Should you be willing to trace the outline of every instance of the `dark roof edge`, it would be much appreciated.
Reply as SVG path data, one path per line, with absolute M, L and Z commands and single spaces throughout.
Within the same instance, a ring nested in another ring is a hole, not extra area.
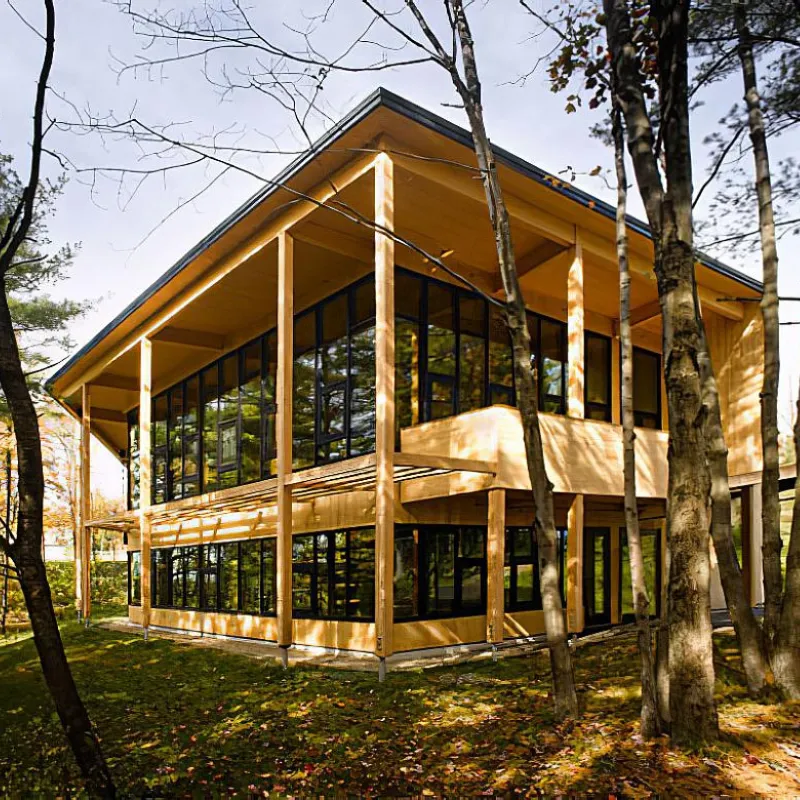
M 473 147 L 471 135 L 467 130 L 380 86 L 371 93 L 317 140 L 311 148 L 293 161 L 264 187 L 256 192 L 187 252 L 107 324 L 45 382 L 49 391 L 53 383 L 66 373 L 85 355 L 207 248 L 221 238 L 224 234 L 258 205 L 298 173 L 322 150 L 328 147 L 347 131 L 381 106 L 388 108 L 429 129 L 468 147 Z M 614 220 L 616 212 L 613 206 L 573 186 L 565 184 L 555 185 L 547 172 L 503 148 L 493 145 L 497 160 L 501 163 L 595 212 Z M 764 291 L 761 282 L 702 253 L 697 254 L 701 264 L 756 291 Z M 650 238 L 649 225 L 634 217 L 627 216 L 627 223 L 631 229 Z

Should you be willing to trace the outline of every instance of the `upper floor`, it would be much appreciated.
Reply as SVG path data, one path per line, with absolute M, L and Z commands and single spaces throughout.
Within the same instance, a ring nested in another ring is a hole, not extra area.
M 375 450 L 379 408 L 390 406 L 395 451 L 473 460 L 495 465 L 491 474 L 428 476 L 428 485 L 475 487 L 497 484 L 524 489 L 527 480 L 518 419 L 511 410 L 478 411 L 489 406 L 514 406 L 515 392 L 508 334 L 496 298 L 503 298 L 493 238 L 468 133 L 390 93 L 379 91 L 359 106 L 297 162 L 202 241 L 51 378 L 50 389 L 78 418 L 85 413 L 92 431 L 130 467 L 130 505 L 138 503 L 139 408 L 147 397 L 151 503 L 160 504 L 270 478 L 278 473 L 281 331 L 286 331 L 285 372 L 290 372 L 291 469 L 296 471 L 369 455 Z M 510 214 L 520 279 L 527 306 L 548 460 L 557 491 L 620 495 L 621 458 L 618 327 L 619 301 L 613 209 L 498 148 L 500 174 Z M 758 396 L 761 378 L 760 284 L 712 260 L 697 261 L 699 296 L 720 388 L 732 475 L 758 470 L 760 454 Z M 634 345 L 634 393 L 642 495 L 664 497 L 666 488 L 666 407 L 660 359 L 661 326 L 650 239 L 643 224 L 630 220 Z M 418 479 L 403 486 L 407 499 L 425 499 L 431 492 Z M 394 232 L 391 238 L 376 231 L 373 221 Z M 146 341 L 149 360 L 143 374 L 142 346 Z

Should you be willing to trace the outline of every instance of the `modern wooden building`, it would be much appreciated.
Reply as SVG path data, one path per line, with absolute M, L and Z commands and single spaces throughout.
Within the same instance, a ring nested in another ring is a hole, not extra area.
M 83 423 L 83 542 L 94 527 L 123 529 L 129 550 L 129 617 L 138 625 L 373 653 L 377 656 L 461 643 L 496 643 L 543 632 L 530 492 L 507 330 L 499 311 L 484 295 L 503 297 L 492 233 L 468 132 L 397 96 L 379 89 L 181 259 L 70 360 L 50 381 L 51 392 Z M 623 483 L 614 208 L 498 148 L 539 379 L 546 460 L 556 499 L 563 590 L 570 632 L 620 622 L 632 613 L 622 505 Z M 649 582 L 658 608 L 663 601 L 667 467 L 667 417 L 662 378 L 660 314 L 647 227 L 630 219 L 638 490 Z M 697 261 L 699 295 L 719 382 L 732 476 L 748 476 L 760 468 L 758 399 L 762 341 L 758 304 L 730 298 L 758 299 L 761 284 L 711 259 Z M 91 519 L 88 509 L 88 440 L 94 434 L 127 465 L 129 512 L 113 519 Z M 474 288 L 439 269 L 425 254 L 439 258 Z M 82 611 L 90 613 L 85 576 Z

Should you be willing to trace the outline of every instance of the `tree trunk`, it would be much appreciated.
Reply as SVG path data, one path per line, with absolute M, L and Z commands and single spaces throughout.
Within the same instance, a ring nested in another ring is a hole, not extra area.
M 640 719 L 641 738 L 651 739 L 660 735 L 661 729 L 658 708 L 649 616 L 649 600 L 646 588 L 636 493 L 635 439 L 633 401 L 633 351 L 630 320 L 630 276 L 628 260 L 628 243 L 626 223 L 627 203 L 627 179 L 624 158 L 624 133 L 621 115 L 614 97 L 612 111 L 612 127 L 614 143 L 617 186 L 616 243 L 619 267 L 621 368 L 622 382 L 621 386 L 624 471 L 624 508 L 638 644 L 641 662 L 641 683 L 642 701 Z
M 706 429 L 707 453 L 711 482 L 711 532 L 727 607 L 739 643 L 748 690 L 752 696 L 759 696 L 765 688 L 767 666 L 761 632 L 746 595 L 744 583 L 732 536 L 731 498 L 727 460 L 728 452 L 722 427 L 719 394 L 708 347 L 703 323 L 699 315 L 699 303 L 696 302 L 697 315 L 702 337 L 702 350 L 699 362 L 703 385 L 704 403 L 706 410 Z
M 566 621 L 561 598 L 552 484 L 547 477 L 538 414 L 537 384 L 531 366 L 530 338 L 524 301 L 518 278 L 508 215 L 497 173 L 496 164 L 484 122 L 480 87 L 472 37 L 461 0 L 452 0 L 453 14 L 460 44 L 466 83 L 451 71 L 454 84 L 462 99 L 469 119 L 477 162 L 481 171 L 491 221 L 495 237 L 499 267 L 506 297 L 506 316 L 512 342 L 517 403 L 521 416 L 535 511 L 534 524 L 538 551 L 540 584 L 546 633 L 550 655 L 556 714 L 560 717 L 575 715 L 578 710 L 571 656 L 568 645 Z
M 671 552 L 669 575 L 669 621 L 670 721 L 673 740 L 680 745 L 715 740 L 719 733 L 713 693 L 714 679 L 709 587 L 710 567 L 707 504 L 710 486 L 706 455 L 700 369 L 701 336 L 695 312 L 695 281 L 691 203 L 692 179 L 688 114 L 688 0 L 652 0 L 651 11 L 657 26 L 661 134 L 665 150 L 666 192 L 662 184 L 627 3 L 623 0 L 604 0 L 608 38 L 615 78 L 628 133 L 628 144 L 640 192 L 652 231 L 663 331 L 662 342 L 669 421 L 669 473 L 667 521 Z
M 789 547 L 787 556 L 785 586 L 781 613 L 773 657 L 773 668 L 776 682 L 787 699 L 800 700 L 800 474 L 795 483 L 795 493 Z M 796 463 L 800 466 L 800 389 L 798 393 L 794 431 L 794 439 Z
M 735 18 L 739 40 L 738 45 L 755 167 L 764 285 L 761 307 L 764 329 L 764 370 L 761 397 L 761 428 L 763 463 L 762 485 L 762 544 L 764 587 L 764 635 L 768 650 L 772 650 L 781 611 L 782 582 L 780 558 L 781 550 L 779 486 L 778 418 L 779 356 L 778 261 L 772 199 L 771 177 L 763 116 L 760 104 L 752 42 L 747 20 L 746 4 L 738 2 L 735 6 Z
M 37 415 L 25 381 L 6 295 L 5 279 L 0 279 L 0 387 L 5 395 L 11 413 L 17 450 L 18 472 L 17 486 L 19 507 L 15 539 L 10 546 L 10 555 L 16 566 L 45 680 L 90 795 L 100 797 L 114 797 L 115 789 L 96 734 L 76 688 L 61 640 L 41 552 L 43 536 L 43 510 L 44 482 L 41 445 Z

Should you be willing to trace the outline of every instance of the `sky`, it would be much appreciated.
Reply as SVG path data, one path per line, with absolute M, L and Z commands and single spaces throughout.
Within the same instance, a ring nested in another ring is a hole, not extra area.
M 164 55 L 168 52 L 135 35 L 131 19 L 103 0 L 74 0 L 56 5 L 56 49 L 48 111 L 58 120 L 75 120 L 75 110 L 124 119 L 133 116 L 153 126 L 170 124 L 176 134 L 192 138 L 224 132 L 222 141 L 256 149 L 303 150 L 305 140 L 283 106 L 253 89 L 224 94 L 204 78 L 203 65 L 214 78 L 224 64 L 230 76 L 247 64 L 240 53 L 227 52 L 208 61 L 192 60 L 158 69 L 120 72 L 120 64 L 132 64 L 143 55 Z M 75 347 L 83 344 L 262 184 L 254 177 L 229 171 L 209 185 L 219 170 L 199 166 L 148 179 L 140 185 L 73 171 L 50 227 L 52 241 L 81 243 L 69 279 L 51 289 L 54 296 L 92 301 L 88 312 L 71 327 Z M 518 80 L 547 52 L 547 42 L 516 0 L 489 0 L 470 6 L 488 130 L 493 141 L 553 174 L 574 170 L 576 185 L 613 203 L 613 151 L 588 134 L 601 115 L 584 109 L 567 116 L 564 96 L 550 93 L 546 73 L 541 68 L 525 81 Z M 11 153 L 21 174 L 27 171 L 33 98 L 43 44 L 6 3 L 0 7 L 3 68 L 0 72 L 0 152 Z M 430 64 L 332 76 L 326 83 L 321 104 L 327 117 L 309 119 L 309 131 L 314 139 L 380 84 L 465 127 L 466 121 L 448 77 L 438 67 Z M 48 144 L 77 168 L 137 166 L 150 163 L 130 141 L 53 130 Z M 273 0 L 253 5 L 252 20 L 274 40 L 291 46 L 331 0 Z M 730 80 L 711 88 L 691 115 L 695 184 L 704 182 L 709 160 L 703 140 L 718 128 L 718 120 L 742 95 L 737 81 Z M 313 42 L 332 56 L 368 21 L 359 0 L 338 0 Z M 790 428 L 792 400 L 798 390 L 800 326 L 782 327 L 781 423 L 784 431 Z M 119 463 L 100 446 L 93 450 L 92 483 L 107 494 L 119 494 L 123 485 Z M 779 291 L 784 295 L 800 296 L 800 273 L 795 266 L 800 247 L 797 236 L 785 236 L 778 244 L 782 267 Z M 292 156 L 277 154 L 241 159 L 242 165 L 258 175 L 273 176 Z M 723 260 L 760 279 L 760 252 L 741 246 Z M 42 4 L 30 1 L 16 6 L 34 26 L 42 27 Z M 787 136 L 772 145 L 772 162 L 790 155 L 797 142 Z M 434 22 L 442 18 L 442 2 L 425 0 L 420 4 Z M 800 304 L 782 306 L 782 320 L 800 320 Z M 638 217 L 645 216 L 636 191 L 630 193 L 630 211 Z M 196 0 L 173 0 L 168 7 L 188 10 L 200 6 Z M 385 27 L 370 30 L 370 40 L 390 42 Z M 701 217 L 713 192 L 712 185 L 697 208 Z M 742 226 L 754 230 L 756 217 L 743 215 Z M 59 169 L 52 158 L 44 165 L 52 177 Z M 378 58 L 377 46 L 360 56 L 365 60 Z M 598 164 L 604 170 L 598 178 L 588 175 Z M 413 54 L 407 49 L 391 54 L 402 59 Z M 132 5 L 144 11 L 159 1 Z

